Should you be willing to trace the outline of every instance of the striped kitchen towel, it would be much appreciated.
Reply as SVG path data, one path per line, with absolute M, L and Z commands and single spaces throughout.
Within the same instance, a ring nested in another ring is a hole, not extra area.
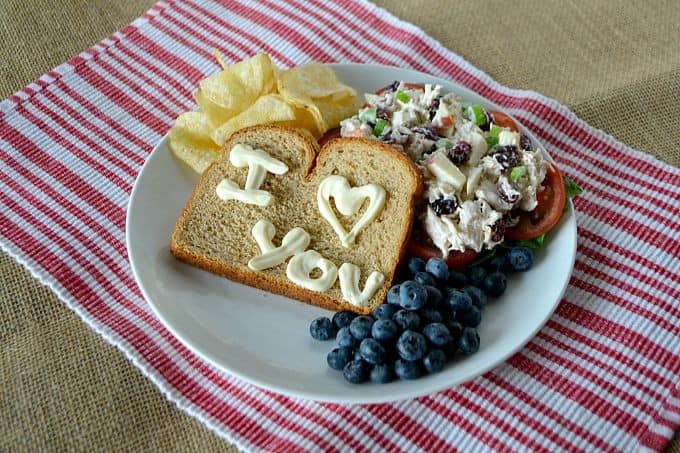
M 244 450 L 444 450 L 453 445 L 465 451 L 478 448 L 612 450 L 662 449 L 680 423 L 680 257 L 680 170 L 627 147 L 584 123 L 560 104 L 535 93 L 506 89 L 416 28 L 365 1 L 272 0 L 216 2 L 186 1 L 159 4 L 132 24 L 44 76 L 0 104 L 0 219 L 0 245 L 50 288 L 89 325 L 117 347 L 177 405 Z M 294 399 L 260 389 L 212 368 L 184 347 L 155 318 L 136 285 L 127 258 L 125 239 L 126 207 L 136 176 L 149 153 L 179 113 L 193 107 L 191 95 L 199 80 L 217 69 L 210 50 L 218 47 L 226 60 L 236 62 L 263 49 L 282 67 L 310 61 L 377 63 L 415 69 L 456 81 L 506 108 L 549 146 L 559 166 L 586 190 L 575 202 L 579 229 L 577 258 L 571 282 L 553 316 L 530 343 L 502 365 L 469 382 L 432 395 L 391 404 L 341 405 Z

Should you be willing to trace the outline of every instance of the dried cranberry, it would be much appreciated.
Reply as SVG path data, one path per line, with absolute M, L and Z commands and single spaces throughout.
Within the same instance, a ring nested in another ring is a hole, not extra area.
M 429 203 L 430 206 L 437 216 L 447 215 L 453 213 L 457 209 L 458 203 L 456 198 L 450 198 L 440 197 Z
M 437 98 L 433 99 L 432 103 L 429 109 L 429 120 L 432 121 L 432 120 L 435 116 L 440 104 L 440 98 Z
M 520 138 L 520 147 L 524 150 L 532 150 L 534 149 L 532 140 L 526 135 L 521 133 Z
M 519 154 L 516 146 L 507 145 L 505 146 L 499 146 L 493 149 L 492 154 L 496 161 L 502 165 L 504 169 L 512 168 L 518 165 L 519 161 Z
M 426 139 L 433 140 L 433 141 L 438 139 L 438 135 L 434 128 L 430 126 L 424 126 L 422 127 L 415 127 L 411 129 L 413 133 L 417 133 L 423 135 Z
M 470 156 L 472 149 L 470 143 L 461 140 L 457 142 L 453 148 L 448 152 L 448 157 L 454 164 L 459 166 L 467 162 Z
M 491 233 L 492 231 L 491 240 L 493 242 L 499 242 L 503 240 L 505 232 L 505 223 L 502 218 L 497 220 L 494 224 L 491 225 Z

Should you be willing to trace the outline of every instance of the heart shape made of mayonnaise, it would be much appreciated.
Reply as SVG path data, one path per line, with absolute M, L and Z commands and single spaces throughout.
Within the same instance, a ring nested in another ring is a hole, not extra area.
M 348 248 L 353 244 L 359 231 L 378 216 L 385 204 L 386 192 L 381 186 L 374 184 L 368 184 L 357 187 L 351 187 L 345 176 L 331 175 L 320 182 L 317 192 L 317 204 L 321 215 L 328 222 L 339 237 L 343 247 Z M 331 206 L 330 198 L 333 198 L 337 211 L 344 216 L 356 215 L 366 199 L 370 201 L 365 211 L 348 232 L 336 216 Z

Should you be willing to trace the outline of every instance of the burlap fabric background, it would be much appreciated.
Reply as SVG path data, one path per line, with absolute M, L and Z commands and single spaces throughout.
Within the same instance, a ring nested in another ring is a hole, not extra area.
M 446 0 L 376 1 L 397 16 L 416 25 L 504 85 L 537 91 L 561 101 L 587 122 L 610 133 L 627 144 L 677 166 L 680 162 L 680 7 L 676 1 L 531 1 L 515 2 L 480 0 L 459 3 Z M 86 450 L 225 451 L 230 446 L 174 407 L 121 354 L 92 331 L 8 256 L 0 253 L 0 343 L 2 347 L 0 373 L 0 451 Z M 0 16 L 0 97 L 4 98 L 32 80 L 138 17 L 152 5 L 153 0 L 2 0 Z M 680 452 L 680 440 L 676 438 L 669 451 Z

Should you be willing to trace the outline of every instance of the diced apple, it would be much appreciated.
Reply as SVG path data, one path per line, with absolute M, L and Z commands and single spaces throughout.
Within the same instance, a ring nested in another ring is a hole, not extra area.
M 465 175 L 441 152 L 436 152 L 430 159 L 427 164 L 428 170 L 440 181 L 451 185 L 457 190 L 461 189 L 465 183 L 466 179 Z
M 466 191 L 467 197 L 472 197 L 474 194 L 480 179 L 483 169 L 482 167 L 473 167 L 469 169 L 467 176 Z
M 471 153 L 469 159 L 469 164 L 473 166 L 478 164 L 481 159 L 485 156 L 488 150 L 488 145 L 483 135 L 475 131 L 473 131 L 466 137 L 469 142 L 471 146 Z
M 504 130 L 499 133 L 498 138 L 498 144 L 501 146 L 518 146 L 520 141 L 520 135 L 514 131 Z

